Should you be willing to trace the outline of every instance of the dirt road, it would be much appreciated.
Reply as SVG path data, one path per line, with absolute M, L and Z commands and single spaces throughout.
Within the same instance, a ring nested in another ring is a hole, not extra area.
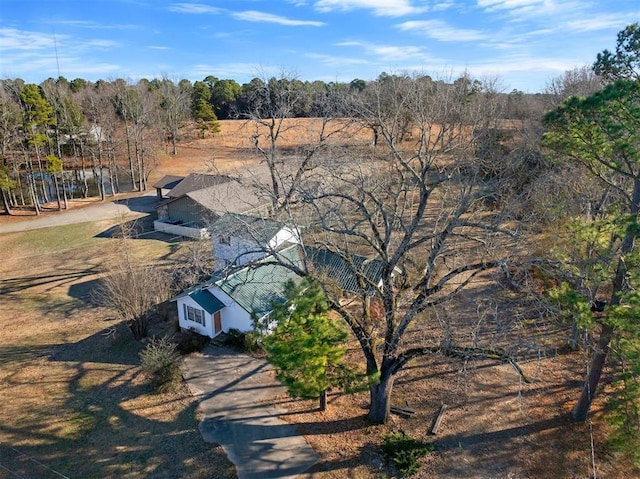
M 5 233 L 25 231 L 56 226 L 111 219 L 132 214 L 148 214 L 154 212 L 158 200 L 154 190 L 141 196 L 107 202 L 101 202 L 78 208 L 48 214 L 37 217 L 31 216 L 24 216 L 24 221 L 17 221 L 15 216 L 11 222 L 0 222 L 0 234 Z

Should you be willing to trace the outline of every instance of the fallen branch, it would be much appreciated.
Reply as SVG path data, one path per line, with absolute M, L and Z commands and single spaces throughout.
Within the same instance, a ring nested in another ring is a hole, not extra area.
M 404 418 L 408 418 L 412 416 L 416 411 L 410 408 L 405 408 L 401 407 L 391 406 L 390 408 L 390 412 L 394 414 L 398 415 Z
M 444 414 L 448 407 L 446 404 L 442 404 L 438 414 L 435 419 L 430 430 L 430 434 L 434 434 L 433 435 L 437 434 L 439 428 L 441 424 Z

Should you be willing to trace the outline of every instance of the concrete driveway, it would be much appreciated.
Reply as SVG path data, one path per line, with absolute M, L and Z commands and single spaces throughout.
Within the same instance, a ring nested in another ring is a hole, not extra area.
M 277 418 L 284 412 L 274 408 L 272 399 L 286 391 L 269 376 L 270 364 L 222 347 L 209 345 L 202 353 L 192 354 L 185 359 L 184 377 L 191 391 L 200 401 L 200 408 L 204 417 L 198 426 L 206 442 L 220 444 L 236 467 L 239 479 L 293 478 L 307 470 L 317 462 L 318 456 L 302 436 L 298 434 L 296 427 Z

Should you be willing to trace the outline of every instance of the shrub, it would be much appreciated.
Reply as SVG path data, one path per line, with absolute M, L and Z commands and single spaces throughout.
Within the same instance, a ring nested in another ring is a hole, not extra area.
M 142 370 L 149 380 L 154 389 L 159 392 L 164 392 L 170 390 L 177 383 L 181 376 L 180 368 L 181 356 L 177 350 L 176 344 L 164 337 L 162 338 L 155 338 L 151 340 L 140 354 Z
M 412 438 L 403 432 L 392 432 L 383 436 L 383 444 L 382 448 L 386 460 L 391 461 L 403 477 L 414 474 L 419 470 L 419 466 L 418 459 L 433 451 L 433 446 L 422 442 Z
M 192 330 L 183 330 L 174 335 L 173 340 L 177 347 L 178 352 L 183 355 L 189 354 L 193 352 L 199 352 L 203 350 L 205 346 L 209 343 L 210 339 L 209 337 L 202 335 Z
M 231 328 L 227 334 L 226 344 L 242 351 L 249 352 L 251 353 L 260 351 L 262 349 L 259 342 L 260 335 L 252 331 L 246 332 L 242 332 L 237 329 Z
M 262 349 L 260 342 L 260 335 L 252 330 L 248 332 L 244 333 L 243 346 L 243 350 L 247 352 L 253 353 L 261 351 Z

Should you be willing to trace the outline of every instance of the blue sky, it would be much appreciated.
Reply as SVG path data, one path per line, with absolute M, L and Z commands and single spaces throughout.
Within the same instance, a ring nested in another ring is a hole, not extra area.
M 19 78 L 36 83 L 59 74 L 71 80 L 78 77 L 90 80 L 124 78 L 132 80 L 165 76 L 174 79 L 201 80 L 208 75 L 234 79 L 242 84 L 254 77 L 278 76 L 283 73 L 303 80 L 350 81 L 355 78 L 370 80 L 385 72 L 415 71 L 446 79 L 467 69 L 474 78 L 488 79 L 496 76 L 505 92 L 515 88 L 529 92 L 541 91 L 551 79 L 567 70 L 592 63 L 600 50 L 615 48 L 616 33 L 629 24 L 640 21 L 640 1 L 636 0 L 265 0 L 201 0 L 197 1 L 131 0 L 0 0 L 0 78 Z

